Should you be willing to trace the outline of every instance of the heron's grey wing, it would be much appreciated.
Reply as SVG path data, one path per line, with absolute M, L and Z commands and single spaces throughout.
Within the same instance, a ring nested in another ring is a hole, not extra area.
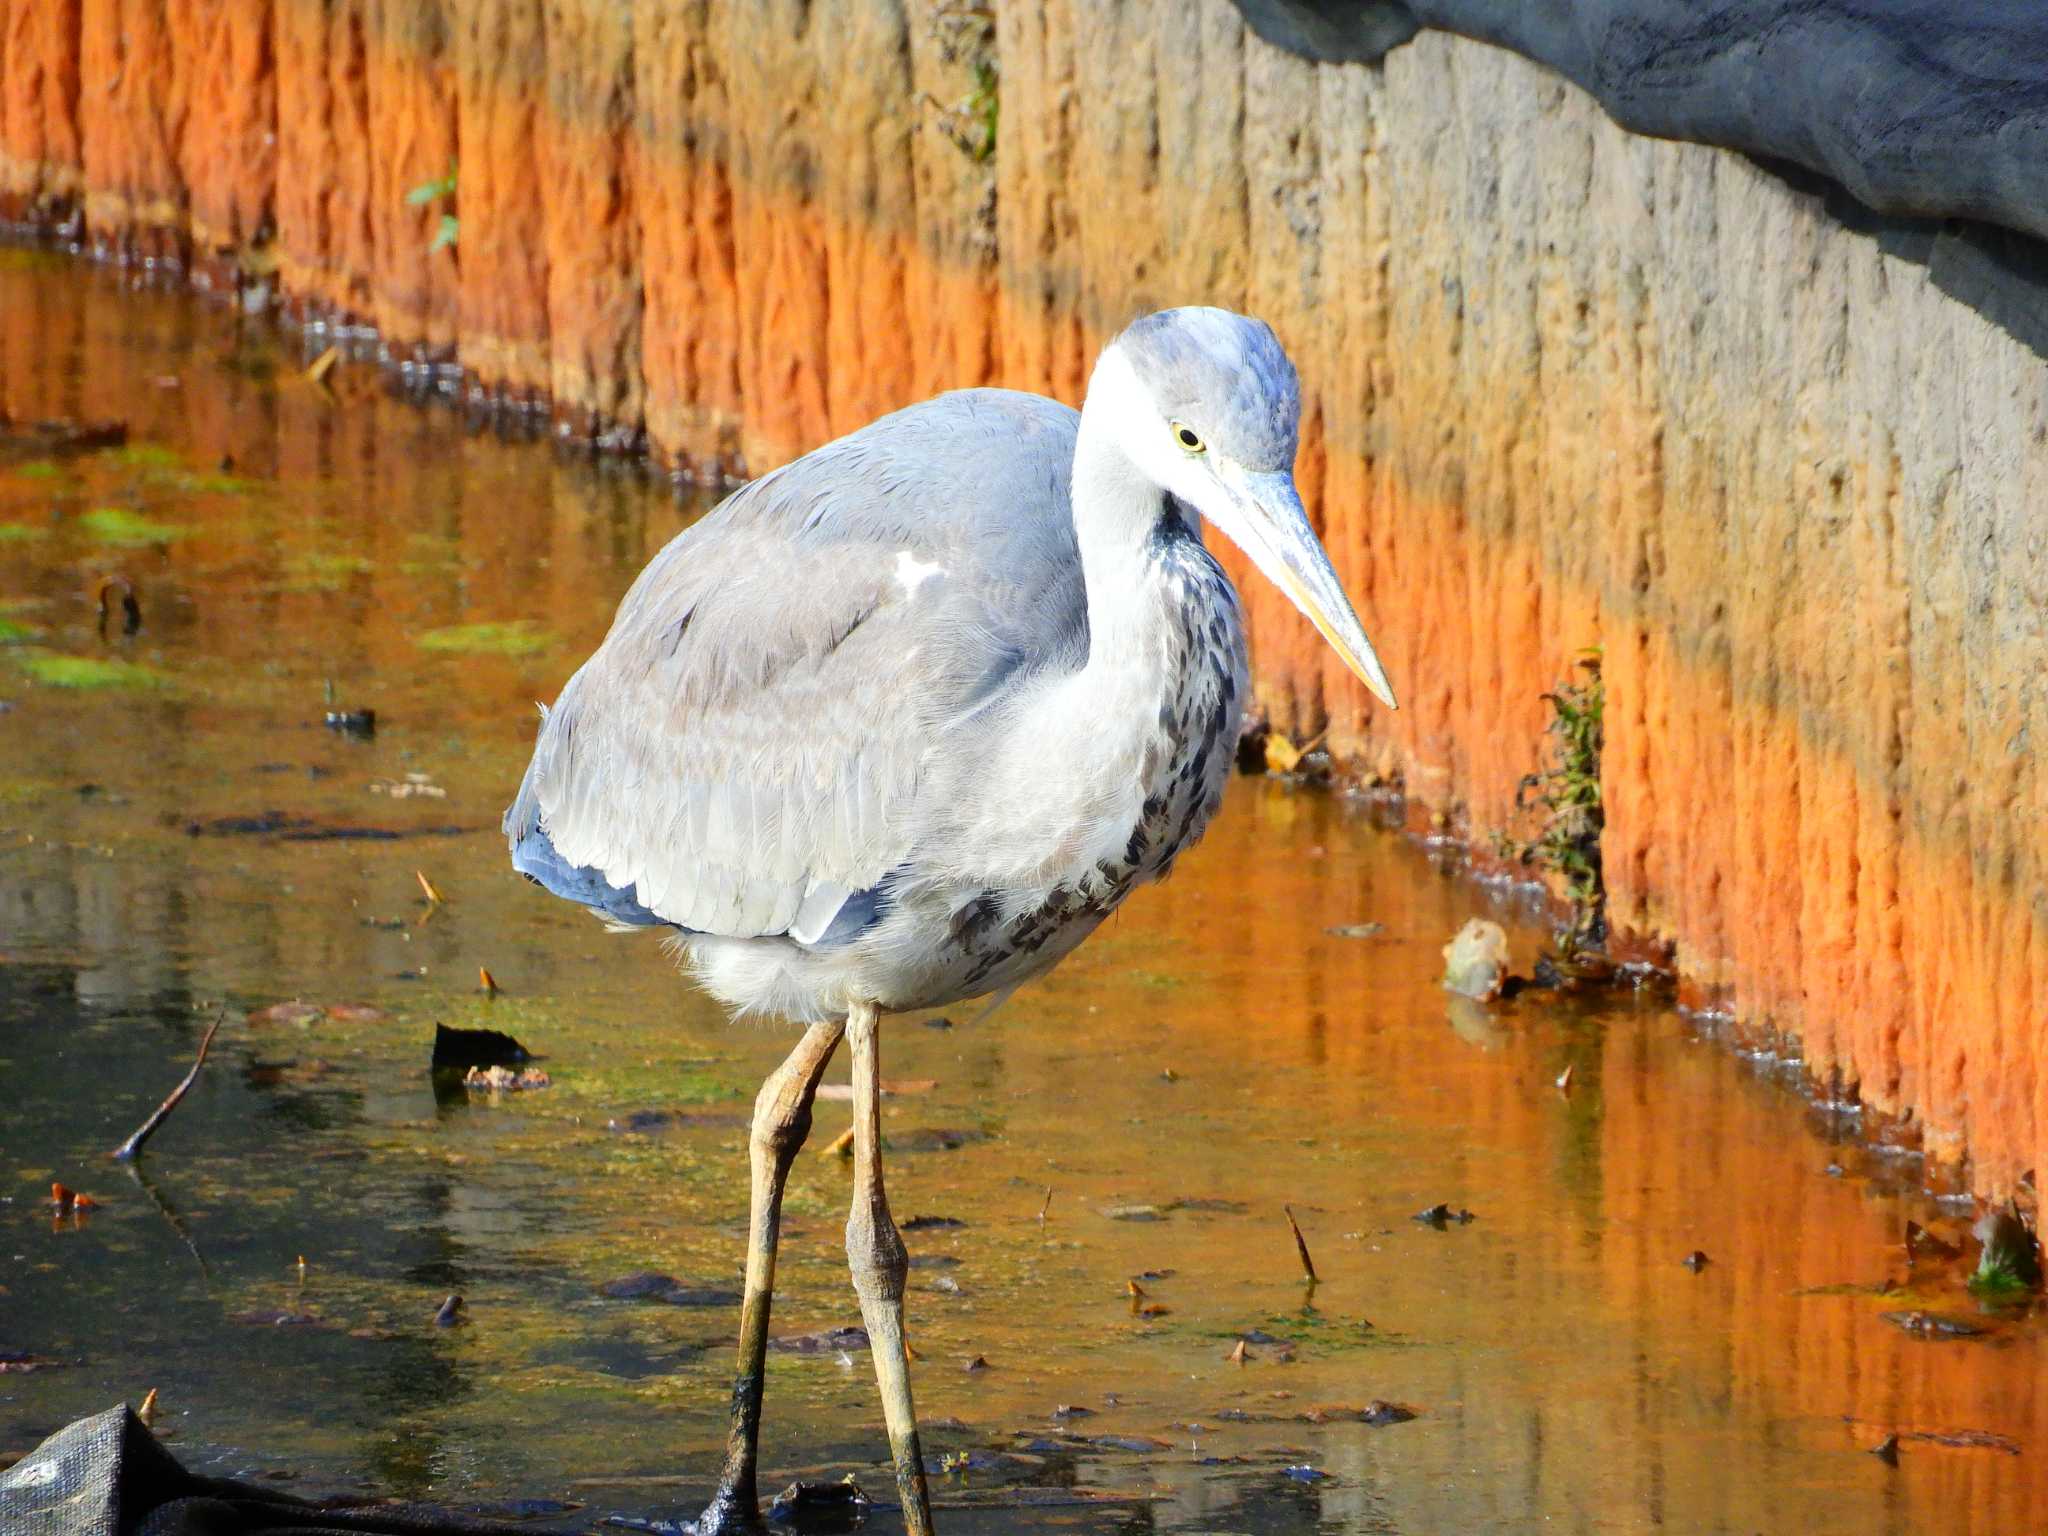
M 1067 498 L 1073 413 L 1036 397 L 972 390 L 889 416 L 746 487 L 657 555 L 623 600 L 609 635 L 548 712 L 520 794 L 505 819 L 516 862 L 554 888 L 616 916 L 735 937 L 784 934 L 812 943 L 912 853 L 927 756 L 1038 660 L 1085 649 L 1085 608 Z

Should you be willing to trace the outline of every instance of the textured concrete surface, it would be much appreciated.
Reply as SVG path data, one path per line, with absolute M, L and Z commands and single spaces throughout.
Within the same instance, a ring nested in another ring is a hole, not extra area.
M 1603 646 L 1609 691 L 1606 858 L 1618 920 L 1672 945 L 1692 995 L 1763 1036 L 1797 1036 L 1811 1069 L 1912 1122 L 1982 1190 L 2013 1190 L 2048 1150 L 2048 782 L 2032 749 L 2048 727 L 2041 663 L 2048 601 L 2048 371 L 2019 341 L 1942 291 L 1930 266 L 1735 153 L 1630 136 L 1581 90 L 1513 53 L 1426 31 L 1373 65 L 1317 63 L 1257 40 L 1226 1 L 1004 4 L 991 31 L 961 33 L 941 4 L 598 4 L 593 0 L 93 0 L 45 9 L 10 0 L 0 117 L 0 189 L 13 213 L 58 225 L 77 207 L 102 250 L 177 258 L 237 241 L 301 314 L 374 322 L 396 355 L 460 359 L 478 393 L 547 402 L 564 433 L 652 447 L 683 466 L 763 468 L 938 386 L 998 381 L 1078 399 L 1093 348 L 1126 318 L 1165 302 L 1216 301 L 1268 315 L 1304 368 L 1303 489 L 1408 705 L 1376 712 L 1273 591 L 1247 583 L 1261 707 L 1275 724 L 1407 786 L 1480 844 L 1513 817 L 1514 784 L 1539 761 L 1544 703 L 1583 646 Z M 196 70 L 268 57 L 271 87 L 195 111 Z M 403 197 L 460 160 L 459 244 L 430 250 L 440 211 Z M 1000 127 L 992 156 L 962 138 L 987 63 L 1001 71 Z M 205 14 L 219 44 L 191 47 L 171 18 Z M 261 113 L 274 113 L 275 158 L 234 148 L 261 140 Z M 234 42 L 267 25 L 269 53 Z

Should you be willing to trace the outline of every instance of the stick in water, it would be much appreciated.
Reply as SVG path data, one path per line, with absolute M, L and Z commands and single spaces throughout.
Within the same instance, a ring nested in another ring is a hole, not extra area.
M 1307 1279 L 1312 1284 L 1318 1280 L 1304 1236 L 1289 1206 L 1282 1206 L 1296 1243 L 1301 1264 Z
M 124 1143 L 110 1154 L 116 1160 L 131 1161 L 139 1156 L 146 1142 L 169 1116 L 192 1086 L 205 1062 L 209 1048 L 225 1015 L 224 1007 L 215 1017 L 202 1039 L 192 1068 L 155 1111 Z

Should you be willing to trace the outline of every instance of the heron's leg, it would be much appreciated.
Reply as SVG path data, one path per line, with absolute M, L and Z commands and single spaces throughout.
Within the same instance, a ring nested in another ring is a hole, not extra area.
M 757 1096 L 750 1139 L 751 1209 L 738 1369 L 733 1392 L 727 1452 L 718 1488 L 695 1528 L 699 1536 L 718 1536 L 761 1529 L 756 1480 L 756 1461 L 766 1350 L 778 1241 L 780 1211 L 787 1174 L 811 1127 L 813 1099 L 821 1077 L 846 1027 L 837 1020 L 812 1025 L 784 1063 L 768 1078 Z
M 923 1460 L 917 1429 L 902 1324 L 908 1256 L 889 1211 L 884 1188 L 879 1143 L 879 1084 L 878 1011 L 872 1003 L 853 1006 L 846 1026 L 851 1043 L 854 1108 L 855 1189 L 847 1230 L 847 1246 L 854 1288 L 858 1294 L 874 1360 L 908 1536 L 931 1536 L 932 1526 Z

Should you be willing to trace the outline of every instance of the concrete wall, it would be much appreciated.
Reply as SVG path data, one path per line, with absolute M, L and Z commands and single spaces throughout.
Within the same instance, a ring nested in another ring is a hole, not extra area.
M 1301 485 L 1409 707 L 1376 712 L 1271 590 L 1247 584 L 1261 704 L 1276 725 L 1391 774 L 1478 839 L 1510 818 L 1516 780 L 1538 761 L 1543 702 L 1583 646 L 1605 648 L 1607 863 L 1617 921 L 1671 941 L 1691 987 L 1756 1027 L 1799 1036 L 1810 1066 L 1923 1126 L 1927 1147 L 1989 1193 L 2013 1190 L 2048 1145 L 2048 785 L 2032 747 L 2048 735 L 2042 664 L 2048 579 L 2048 372 L 2037 357 L 1789 188 L 1728 152 L 1631 138 L 1567 83 L 1508 53 L 1429 33 L 1372 66 L 1311 64 L 1253 39 L 1225 0 L 1003 3 L 988 38 L 936 3 L 695 0 L 1 0 L 0 194 L 10 215 L 54 226 L 82 210 L 82 238 L 101 252 L 183 260 L 211 281 L 272 282 L 302 312 L 372 322 L 395 355 L 459 359 L 478 388 L 549 404 L 566 432 L 651 447 L 674 463 L 761 469 L 937 387 L 995 381 L 1077 399 L 1095 346 L 1151 306 L 1198 300 L 1257 310 L 1280 329 L 1308 386 Z M 408 206 L 404 192 L 460 164 L 460 244 L 429 249 L 441 208 Z M 963 131 L 981 62 L 1001 71 L 998 145 L 984 160 Z

